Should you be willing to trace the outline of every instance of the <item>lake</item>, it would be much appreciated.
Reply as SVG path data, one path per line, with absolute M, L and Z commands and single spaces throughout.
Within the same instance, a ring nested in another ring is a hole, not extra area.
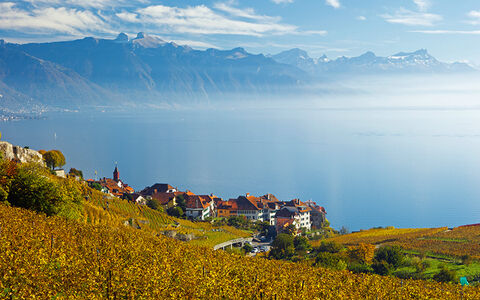
M 480 210 L 480 109 L 306 109 L 296 108 L 247 109 L 161 110 L 139 113 L 63 113 L 49 114 L 45 120 L 26 120 L 0 123 L 2 139 L 21 146 L 29 146 L 33 149 L 60 149 L 66 156 L 68 168 L 73 167 L 83 170 L 86 178 L 93 178 L 95 169 L 100 177 L 111 177 L 117 161 L 121 179 L 136 189 L 142 189 L 157 182 L 168 183 L 182 190 L 188 189 L 198 194 L 213 194 L 228 199 L 248 192 L 257 195 L 273 192 L 281 201 L 296 198 L 303 200 L 311 199 L 327 209 L 327 217 L 337 230 L 343 225 L 352 230 L 377 226 L 417 227 L 453 226 L 479 222 Z

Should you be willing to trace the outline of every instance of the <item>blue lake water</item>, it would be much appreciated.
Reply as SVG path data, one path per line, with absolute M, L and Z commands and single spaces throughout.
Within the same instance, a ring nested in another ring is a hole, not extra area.
M 213 193 L 227 199 L 248 192 L 259 195 L 272 193 L 282 200 L 297 198 L 304 200 L 312 199 L 326 208 L 328 217 L 334 227 L 339 228 L 344 225 L 353 230 L 378 226 L 415 227 L 454 226 L 480 222 L 480 110 L 385 110 L 378 110 L 253 109 L 249 110 L 162 110 L 145 113 L 94 113 L 90 114 L 70 113 L 49 115 L 46 120 L 28 120 L 0 123 L 3 140 L 35 149 L 61 149 L 67 158 L 67 168 L 75 167 L 83 170 L 86 177 L 93 178 L 95 169 L 100 177 L 110 177 L 117 161 L 121 178 L 137 190 L 157 182 L 166 182 L 183 190 L 189 189 L 198 194 Z

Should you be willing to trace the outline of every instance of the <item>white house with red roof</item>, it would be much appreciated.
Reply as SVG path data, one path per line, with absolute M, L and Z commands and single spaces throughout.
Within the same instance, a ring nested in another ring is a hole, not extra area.
M 215 203 L 214 199 L 217 198 L 212 195 L 191 195 L 185 194 L 184 196 L 186 204 L 186 210 L 185 215 L 189 218 L 201 220 L 205 220 L 206 218 L 215 216 Z

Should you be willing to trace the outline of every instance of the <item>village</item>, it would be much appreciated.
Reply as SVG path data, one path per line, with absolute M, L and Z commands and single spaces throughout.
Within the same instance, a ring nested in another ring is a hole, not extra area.
M 236 198 L 225 200 L 213 194 L 205 195 L 197 195 L 189 190 L 181 191 L 167 183 L 157 183 L 140 191 L 136 191 L 120 179 L 120 173 L 116 165 L 113 174 L 113 178 L 87 179 L 88 185 L 99 190 L 110 196 L 126 199 L 140 205 L 147 205 L 153 202 L 167 212 L 172 212 L 174 208 L 180 207 L 184 217 L 193 221 L 204 221 L 219 218 L 241 217 L 250 222 L 266 222 L 278 233 L 288 230 L 295 235 L 322 228 L 326 221 L 326 212 L 324 207 L 317 205 L 314 201 L 310 200 L 303 202 L 298 199 L 282 201 L 272 194 L 266 194 L 262 196 L 255 196 L 247 193 Z

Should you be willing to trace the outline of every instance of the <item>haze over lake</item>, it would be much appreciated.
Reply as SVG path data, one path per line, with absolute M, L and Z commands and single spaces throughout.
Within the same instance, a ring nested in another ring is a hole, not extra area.
M 281 200 L 311 199 L 326 208 L 328 217 L 336 229 L 344 225 L 353 230 L 378 226 L 415 227 L 453 226 L 476 223 L 480 214 L 480 111 L 475 105 L 474 93 L 463 93 L 461 97 L 454 93 L 430 93 L 414 99 L 404 92 L 400 95 L 378 93 L 358 99 L 354 97 L 336 98 L 325 97 L 319 102 L 303 102 L 295 107 L 280 105 L 248 108 L 184 109 L 156 110 L 141 113 L 126 112 L 64 113 L 50 114 L 45 120 L 25 120 L 0 124 L 3 139 L 22 146 L 29 146 L 34 149 L 61 149 L 67 158 L 67 168 L 74 167 L 82 169 L 86 177 L 93 178 L 96 169 L 99 177 L 110 177 L 117 161 L 121 179 L 138 190 L 157 182 L 169 183 L 183 190 L 188 189 L 198 194 L 213 193 L 226 199 L 236 197 L 247 192 L 258 195 L 273 193 Z M 455 100 L 446 106 L 449 97 Z

